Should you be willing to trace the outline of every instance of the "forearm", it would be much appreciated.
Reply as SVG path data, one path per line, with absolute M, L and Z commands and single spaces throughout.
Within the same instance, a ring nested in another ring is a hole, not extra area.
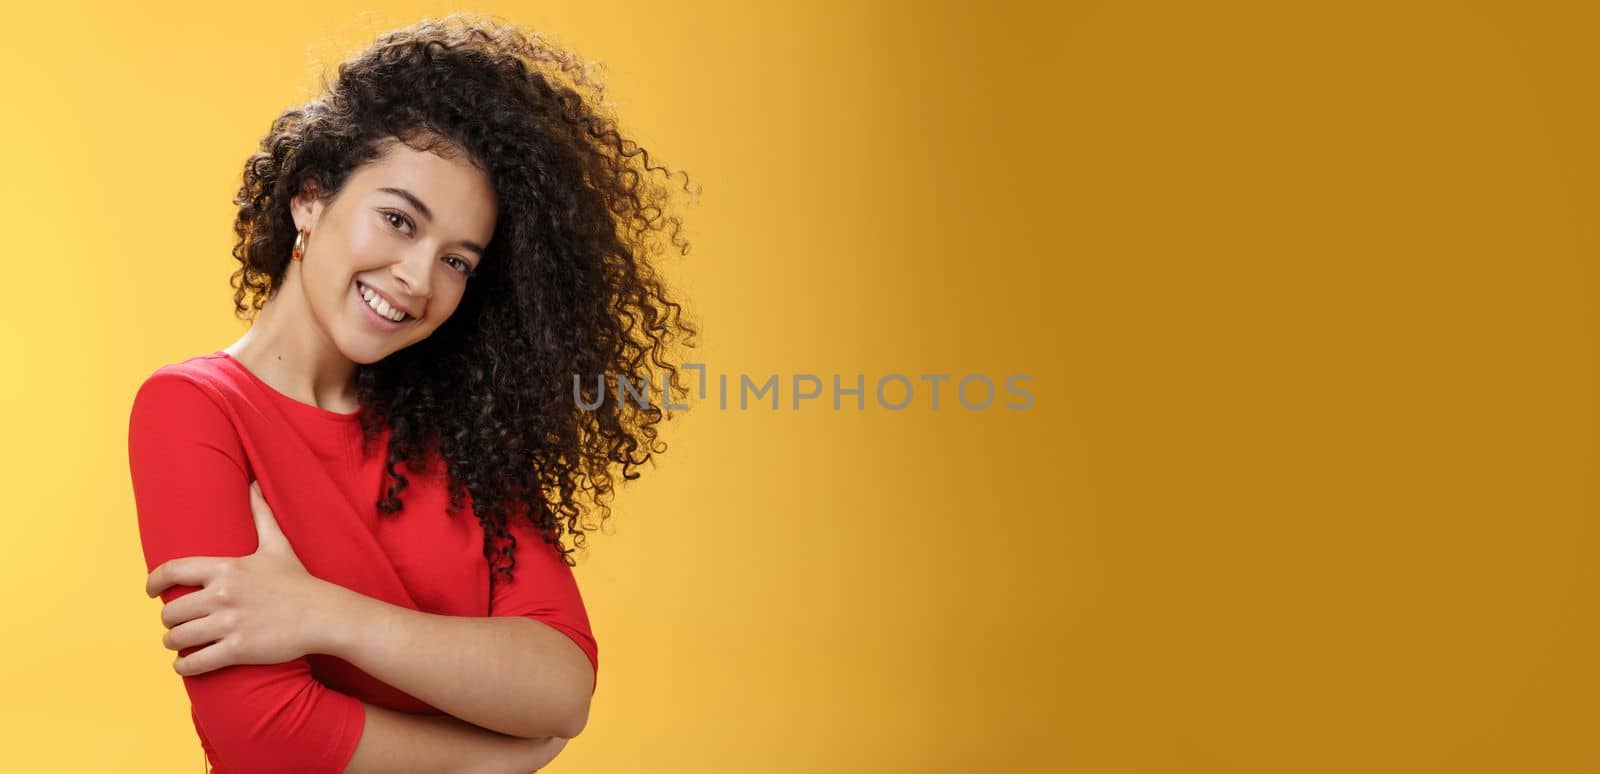
M 367 673 L 455 717 L 482 728 L 518 737 L 576 736 L 587 721 L 593 668 L 584 652 L 566 635 L 537 621 L 519 616 L 489 617 L 453 616 L 419 612 L 346 590 L 335 602 L 338 625 L 331 628 L 323 651 L 350 662 Z
M 365 721 L 363 735 L 344 774 L 526 774 L 544 766 L 559 754 L 567 740 L 557 737 L 528 739 L 496 733 L 448 716 L 407 714 L 364 703 Z

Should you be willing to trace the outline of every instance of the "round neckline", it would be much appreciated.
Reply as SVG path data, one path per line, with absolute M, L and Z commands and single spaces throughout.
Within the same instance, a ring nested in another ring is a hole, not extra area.
M 212 355 L 230 363 L 245 375 L 272 398 L 289 409 L 305 416 L 343 423 L 353 423 L 358 421 L 362 411 L 361 407 L 351 413 L 342 413 L 326 409 L 300 401 L 281 392 L 267 383 L 236 358 L 226 351 L 217 351 Z

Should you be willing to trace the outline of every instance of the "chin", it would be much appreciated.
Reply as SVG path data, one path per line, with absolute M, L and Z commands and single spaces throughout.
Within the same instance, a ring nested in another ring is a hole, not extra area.
M 387 354 L 382 355 L 366 357 L 352 357 L 351 360 L 358 365 L 370 365 L 382 361 Z
M 369 343 L 364 343 L 353 346 L 346 344 L 340 344 L 339 349 L 346 358 L 359 365 L 370 365 L 380 361 L 393 352 L 389 348 L 376 347 Z

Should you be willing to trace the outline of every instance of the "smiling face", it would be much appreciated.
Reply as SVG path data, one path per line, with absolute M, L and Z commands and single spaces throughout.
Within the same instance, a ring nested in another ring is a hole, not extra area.
M 460 154 L 448 159 L 390 139 L 385 155 L 351 173 L 333 201 L 321 202 L 308 191 L 295 199 L 290 209 L 297 227 L 308 231 L 303 257 L 288 268 L 297 275 L 285 284 L 298 287 L 312 316 L 337 349 L 355 363 L 372 363 L 429 336 L 453 314 L 468 287 L 468 275 L 478 269 L 495 227 L 497 204 L 489 177 Z

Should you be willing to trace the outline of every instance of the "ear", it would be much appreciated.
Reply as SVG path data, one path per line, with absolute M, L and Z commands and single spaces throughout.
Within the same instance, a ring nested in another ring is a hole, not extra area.
M 308 168 L 303 174 L 300 190 L 290 202 L 290 213 L 297 229 L 314 230 L 322 209 L 320 198 L 320 187 L 316 181 L 316 171 Z

